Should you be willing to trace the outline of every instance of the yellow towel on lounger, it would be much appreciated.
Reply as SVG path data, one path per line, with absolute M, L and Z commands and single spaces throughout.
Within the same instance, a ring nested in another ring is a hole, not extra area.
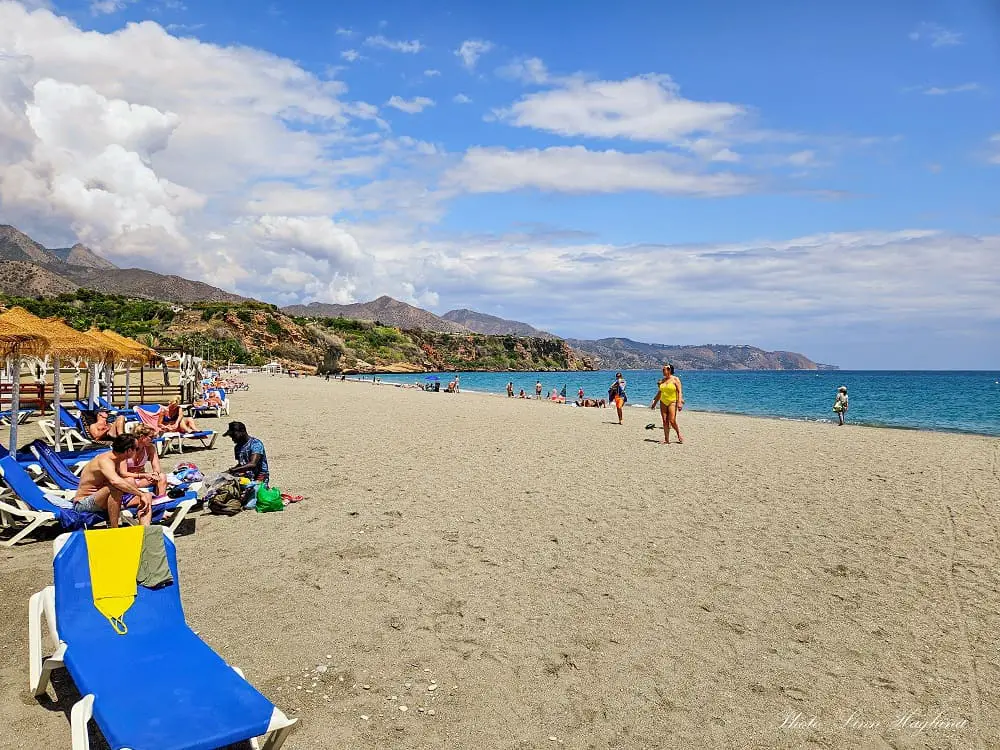
M 94 605 L 109 621 L 118 634 L 127 634 L 127 627 L 123 620 L 124 615 L 132 605 L 136 596 L 137 586 L 136 580 L 144 539 L 144 526 L 135 526 L 125 528 L 85 531 Z

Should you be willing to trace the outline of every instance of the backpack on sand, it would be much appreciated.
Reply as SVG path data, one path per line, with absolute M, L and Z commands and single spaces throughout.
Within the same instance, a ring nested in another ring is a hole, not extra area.
M 242 496 L 244 491 L 237 478 L 219 486 L 206 498 L 208 510 L 213 514 L 232 516 L 243 510 Z

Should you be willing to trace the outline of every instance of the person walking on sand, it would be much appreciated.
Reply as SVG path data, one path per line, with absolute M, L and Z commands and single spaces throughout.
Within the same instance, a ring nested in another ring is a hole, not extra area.
M 676 418 L 677 412 L 683 408 L 683 402 L 682 387 L 680 379 L 676 376 L 672 365 L 668 364 L 663 366 L 662 371 L 663 377 L 658 383 L 658 389 L 650 406 L 652 410 L 659 402 L 664 435 L 663 444 L 670 444 L 669 436 L 671 427 L 676 432 L 678 444 L 684 442 L 678 427 Z
M 506 387 L 507 397 L 510 398 L 514 398 L 514 387 L 512 381 L 509 381 Z
M 839 416 L 839 425 L 842 426 L 845 424 L 845 419 L 848 408 L 848 390 L 846 386 L 839 387 L 835 402 L 833 406 L 833 411 Z
M 609 401 L 613 402 L 616 407 L 619 425 L 623 424 L 623 405 L 627 402 L 626 385 L 626 381 L 621 372 L 617 372 L 615 380 L 609 389 Z
M 535 386 L 536 399 L 542 399 L 542 385 L 540 380 L 537 380 Z

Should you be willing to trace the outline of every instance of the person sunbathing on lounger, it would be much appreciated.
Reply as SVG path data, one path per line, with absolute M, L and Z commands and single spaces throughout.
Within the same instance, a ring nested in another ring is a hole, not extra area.
M 106 409 L 99 409 L 94 416 L 94 421 L 88 424 L 84 421 L 90 438 L 95 441 L 109 441 L 121 435 L 125 434 L 125 420 L 124 416 L 120 416 L 113 420 L 110 419 L 110 412 Z
M 151 518 L 151 500 L 148 494 L 140 491 L 134 480 L 122 477 L 118 472 L 118 466 L 136 453 L 136 439 L 130 435 L 121 435 L 114 438 L 111 451 L 100 454 L 86 464 L 80 476 L 80 484 L 74 499 L 74 509 L 81 512 L 107 512 L 109 526 L 117 529 L 122 507 L 137 507 L 137 516 L 141 524 L 149 525 Z
M 198 430 L 193 418 L 183 416 L 181 413 L 179 399 L 175 397 L 170 402 L 165 409 L 161 410 L 159 428 L 161 432 L 175 432 L 184 433 L 197 432 Z
M 155 486 L 157 498 L 165 495 L 167 491 L 167 482 L 166 475 L 161 469 L 157 452 L 153 444 L 155 432 L 151 426 L 140 424 L 134 428 L 131 434 L 136 439 L 136 447 L 133 453 L 123 458 L 119 463 L 117 469 L 119 475 L 124 478 L 132 480 L 139 486 L 147 487 Z M 150 471 L 146 471 L 147 462 L 150 467 Z

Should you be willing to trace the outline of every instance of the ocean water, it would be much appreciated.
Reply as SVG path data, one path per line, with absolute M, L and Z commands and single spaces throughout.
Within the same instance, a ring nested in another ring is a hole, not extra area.
M 838 386 L 847 385 L 851 404 L 847 420 L 852 423 L 888 427 L 966 432 L 1000 436 L 1000 371 L 835 371 L 679 371 L 685 398 L 685 409 L 815 421 L 837 421 L 832 408 Z M 607 390 L 614 377 L 614 371 L 588 372 L 513 372 L 507 373 L 459 372 L 461 389 L 504 394 L 507 381 L 513 381 L 516 395 L 522 387 L 529 396 L 533 396 L 536 379 L 542 382 L 544 395 L 565 385 L 569 400 L 575 399 L 580 386 L 591 398 L 607 398 Z M 659 370 L 624 370 L 630 406 L 649 407 L 660 375 Z M 428 375 L 382 375 L 383 382 L 424 383 Z M 455 373 L 438 373 L 442 389 Z

